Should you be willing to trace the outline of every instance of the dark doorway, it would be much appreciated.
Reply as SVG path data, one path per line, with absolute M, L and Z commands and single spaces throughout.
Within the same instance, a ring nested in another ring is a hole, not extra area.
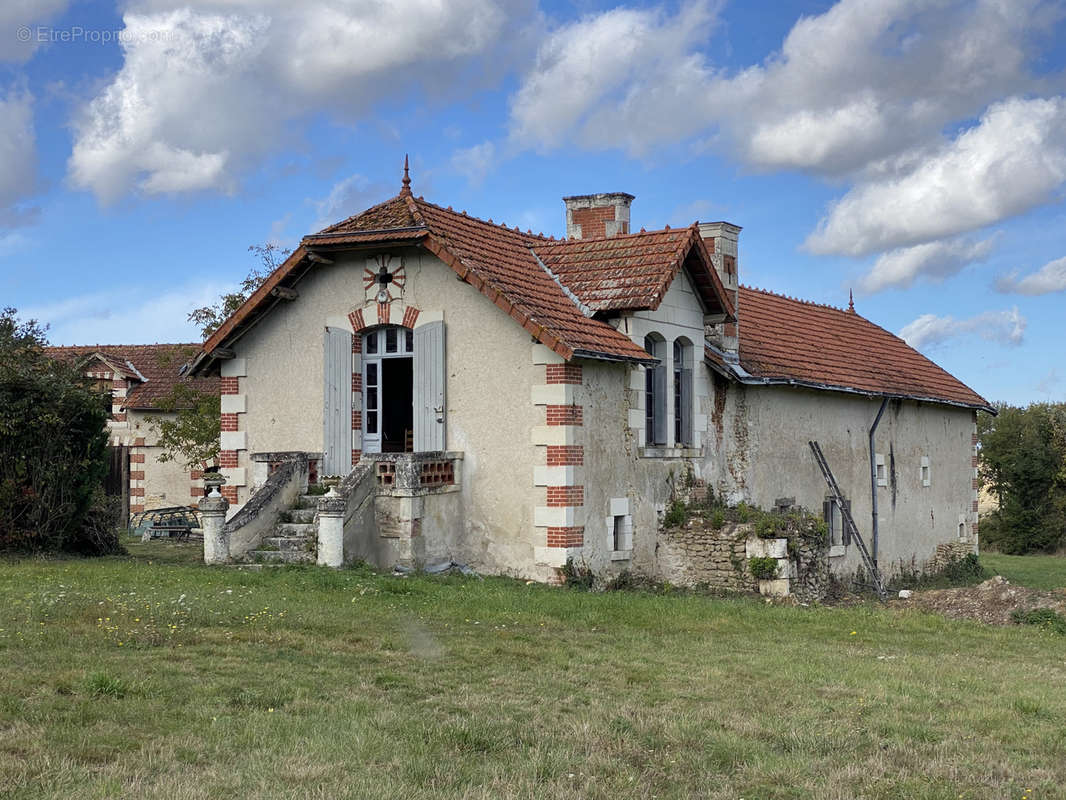
M 392 358 L 381 360 L 382 378 L 382 401 L 383 405 L 381 417 L 382 433 L 381 452 L 409 452 L 413 450 L 413 358 Z
M 109 470 L 105 480 L 104 488 L 107 496 L 120 498 L 123 524 L 129 519 L 129 446 L 110 446 L 109 451 Z

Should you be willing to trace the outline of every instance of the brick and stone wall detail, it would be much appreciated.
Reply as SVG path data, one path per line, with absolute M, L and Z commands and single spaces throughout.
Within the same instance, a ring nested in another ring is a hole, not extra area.
M 250 465 L 247 461 L 247 433 L 244 427 L 247 400 L 242 385 L 247 373 L 247 361 L 241 357 L 222 361 L 220 385 L 221 423 L 219 467 L 227 482 L 219 491 L 232 505 L 249 499 L 242 494 L 247 492 L 247 471 Z

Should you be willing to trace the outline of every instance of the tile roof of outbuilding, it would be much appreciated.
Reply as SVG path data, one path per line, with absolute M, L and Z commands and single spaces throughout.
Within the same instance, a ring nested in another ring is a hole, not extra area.
M 739 358 L 741 368 L 760 382 L 791 383 L 813 387 L 928 400 L 991 410 L 988 401 L 891 333 L 854 312 L 786 297 L 762 290 L 741 286 L 739 302 Z M 708 349 L 708 356 L 719 369 L 723 364 L 719 355 Z
M 156 408 L 155 403 L 168 395 L 179 382 L 189 382 L 202 392 L 214 395 L 219 393 L 219 383 L 217 378 L 209 377 L 183 378 L 179 372 L 182 366 L 190 362 L 201 349 L 200 343 L 178 343 L 174 344 L 132 345 L 92 345 L 47 347 L 44 351 L 51 356 L 75 365 L 97 354 L 118 368 L 127 376 L 132 378 L 129 391 L 124 404 L 126 408 L 143 410 Z

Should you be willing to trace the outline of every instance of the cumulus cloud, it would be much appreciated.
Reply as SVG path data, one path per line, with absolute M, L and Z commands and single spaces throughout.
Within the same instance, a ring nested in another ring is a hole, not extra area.
M 497 51 L 515 29 L 535 18 L 527 0 L 458 0 L 444 4 L 431 0 L 380 3 L 368 1 L 342 4 L 329 0 L 293 4 L 285 0 L 268 0 L 253 5 L 216 0 L 169 1 L 146 0 L 124 15 L 123 65 L 113 79 L 75 118 L 75 140 L 68 168 L 73 185 L 92 191 L 106 203 L 134 188 L 147 194 L 230 189 L 248 161 L 280 147 L 293 131 L 287 126 L 294 120 L 325 108 L 342 117 L 356 118 L 383 97 L 418 91 L 434 92 L 473 85 L 478 59 L 508 58 Z
M 835 203 L 804 245 L 813 252 L 858 256 L 887 249 L 908 246 L 981 228 L 1025 211 L 1049 199 L 1066 178 L 1066 100 L 1062 97 L 1026 100 L 1014 98 L 992 105 L 982 116 L 980 122 L 903 175 L 858 184 Z
M 1016 307 L 1009 310 L 990 311 L 965 319 L 956 319 L 951 316 L 922 315 L 904 327 L 899 334 L 910 346 L 922 350 L 932 349 L 956 337 L 977 335 L 984 340 L 1010 346 L 1022 345 L 1027 322 Z
M 0 227 L 14 227 L 30 221 L 35 215 L 35 209 L 22 207 L 20 203 L 35 191 L 37 178 L 36 163 L 36 140 L 33 125 L 33 99 L 30 94 L 13 92 L 4 97 L 0 97 Z
M 920 278 L 939 282 L 957 273 L 970 264 L 985 259 L 995 246 L 996 236 L 980 241 L 970 241 L 963 239 L 947 240 L 894 250 L 880 256 L 871 269 L 862 279 L 859 286 L 861 292 L 871 294 L 890 288 L 907 288 Z
M 510 128 L 513 143 L 545 150 L 571 140 L 590 148 L 621 147 L 639 155 L 662 143 L 674 143 L 696 134 L 732 150 L 748 163 L 766 169 L 801 169 L 824 175 L 848 175 L 937 140 L 946 125 L 973 117 L 1002 96 L 1031 91 L 1040 84 L 1028 67 L 1037 50 L 1030 41 L 1063 14 L 1060 8 L 1040 0 L 955 2 L 940 0 L 842 0 L 821 15 L 800 17 L 778 50 L 761 63 L 731 74 L 713 64 L 711 43 L 719 7 L 710 0 L 689 0 L 672 16 L 660 9 L 612 9 L 559 28 L 545 40 L 513 100 Z
M 1066 291 L 1066 257 L 1051 261 L 1035 272 L 1020 278 L 1017 271 L 998 279 L 995 284 L 996 290 L 1003 293 L 1010 293 L 1034 296 Z
M 479 144 L 466 148 L 458 150 L 452 155 L 451 166 L 457 172 L 463 175 L 472 183 L 476 185 L 481 183 L 496 161 L 497 147 L 492 141 L 486 141 Z

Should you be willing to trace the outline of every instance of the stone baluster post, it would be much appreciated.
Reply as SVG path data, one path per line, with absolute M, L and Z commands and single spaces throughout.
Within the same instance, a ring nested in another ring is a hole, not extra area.
M 207 565 L 229 562 L 229 539 L 225 529 L 225 519 L 230 504 L 219 492 L 216 484 L 207 496 L 200 499 L 198 504 L 201 514 L 201 525 L 203 533 L 204 561 Z
M 330 485 L 329 491 L 318 500 L 318 519 L 317 564 L 321 566 L 341 567 L 344 561 L 343 546 L 343 533 L 344 517 L 347 503 L 346 498 L 337 493 L 335 485 Z

